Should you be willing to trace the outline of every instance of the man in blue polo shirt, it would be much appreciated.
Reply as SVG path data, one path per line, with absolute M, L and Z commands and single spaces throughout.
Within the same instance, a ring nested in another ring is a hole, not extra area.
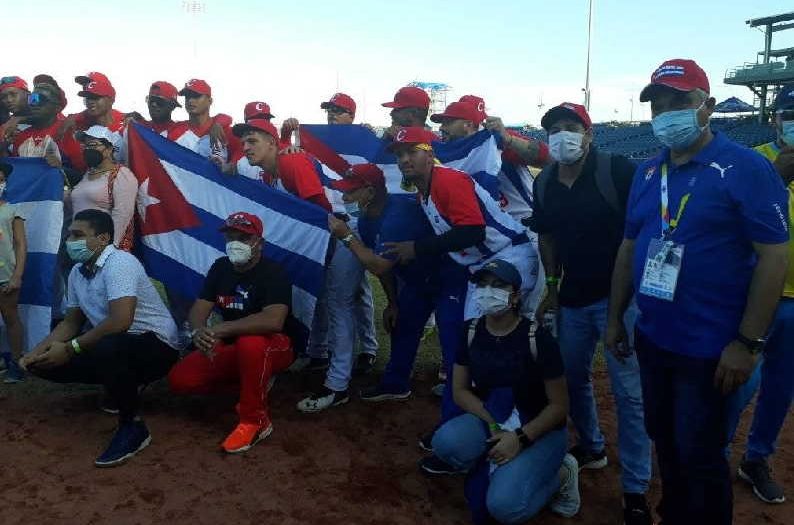
M 655 444 L 662 482 L 662 501 L 658 510 L 666 523 L 695 523 L 728 524 L 732 523 L 732 489 L 728 463 L 723 452 L 726 441 L 727 396 L 748 379 L 755 365 L 781 293 L 787 265 L 787 192 L 769 161 L 708 128 L 715 101 L 709 95 L 709 82 L 703 70 L 691 60 L 666 61 L 651 75 L 651 83 L 641 92 L 640 101 L 651 101 L 653 134 L 666 146 L 659 155 L 638 167 L 629 198 L 624 239 L 619 250 L 613 277 L 606 347 L 623 356 L 628 352 L 622 318 L 634 289 L 641 315 L 637 325 L 635 343 L 641 371 L 646 427 Z

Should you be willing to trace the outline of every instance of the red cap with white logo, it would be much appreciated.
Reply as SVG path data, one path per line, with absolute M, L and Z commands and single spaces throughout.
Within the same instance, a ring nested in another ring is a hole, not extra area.
M 104 82 L 108 84 L 111 84 L 107 76 L 102 73 L 93 71 L 84 75 L 80 75 L 75 77 L 74 81 L 82 86 L 84 86 L 90 82 L 95 81 Z
M 253 101 L 246 104 L 244 110 L 244 120 L 248 121 L 256 118 L 269 120 L 275 117 L 271 112 L 270 107 L 266 102 L 258 101 Z
M 580 121 L 586 130 L 592 128 L 592 121 L 587 111 L 583 105 L 567 102 L 565 102 L 553 108 L 552 108 L 545 114 L 541 120 L 541 126 L 547 131 L 555 122 L 562 118 L 573 118 Z
M 404 144 L 412 145 L 421 144 L 426 144 L 430 145 L 439 138 L 431 131 L 424 128 L 424 127 L 415 126 L 413 127 L 402 127 L 398 129 L 394 136 L 394 140 L 388 147 L 389 151 Z
M 336 107 L 341 108 L 354 115 L 356 111 L 356 103 L 351 97 L 343 93 L 335 93 L 329 101 L 321 103 L 321 109 L 327 109 L 330 107 Z
M 332 188 L 342 192 L 351 192 L 364 187 L 370 186 L 384 188 L 385 190 L 386 184 L 383 172 L 377 165 L 369 163 L 364 163 L 351 166 L 344 178 L 340 180 L 336 180 L 331 183 Z
M 247 133 L 251 131 L 260 131 L 270 135 L 278 142 L 279 138 L 278 132 L 274 125 L 269 120 L 261 119 L 252 119 L 242 123 L 238 123 L 232 127 L 232 132 L 236 137 L 240 138 Z
M 234 212 L 225 221 L 223 226 L 219 229 L 220 231 L 235 230 L 247 234 L 262 237 L 263 233 L 263 224 L 260 218 L 253 214 L 245 212 Z
M 652 73 L 650 83 L 642 91 L 640 95 L 640 102 L 648 102 L 652 96 L 654 88 L 658 86 L 663 86 L 684 92 L 689 92 L 699 88 L 708 94 L 710 91 L 710 85 L 706 74 L 702 68 L 694 61 L 686 59 L 673 59 L 664 62 Z
M 484 121 L 488 116 L 485 111 L 485 103 L 484 99 L 478 96 L 474 95 L 465 95 L 459 98 L 459 102 L 468 103 L 474 105 L 480 114 L 480 122 Z
M 430 103 L 429 95 L 422 89 L 414 86 L 406 86 L 398 90 L 394 97 L 394 101 L 383 103 L 382 106 L 396 109 L 409 108 L 414 108 L 429 109 Z
M 461 119 L 470 121 L 476 124 L 480 124 L 482 120 L 481 118 L 481 114 L 473 104 L 464 102 L 453 102 L 447 106 L 447 107 L 443 113 L 435 114 L 431 115 L 430 120 L 436 123 L 441 123 L 446 119 Z
M 78 96 L 83 97 L 89 97 L 93 96 L 114 98 L 116 93 L 114 88 L 110 83 L 102 81 L 91 81 L 84 85 L 82 90 L 78 93 Z
M 149 97 L 158 97 L 173 102 L 177 107 L 181 107 L 177 99 L 178 92 L 175 86 L 165 81 L 156 81 L 150 86 L 149 93 Z
M 30 91 L 28 85 L 26 81 L 20 77 L 16 76 L 8 76 L 0 78 L 0 92 L 8 88 L 16 88 L 25 91 Z
M 185 85 L 182 90 L 178 91 L 180 96 L 185 96 L 189 92 L 195 93 L 201 95 L 211 96 L 211 88 L 207 82 L 201 79 L 190 79 Z

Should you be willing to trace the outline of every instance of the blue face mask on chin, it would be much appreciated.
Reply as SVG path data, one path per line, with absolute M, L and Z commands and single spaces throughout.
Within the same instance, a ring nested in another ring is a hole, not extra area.
M 788 146 L 794 146 L 794 120 L 790 121 L 786 121 L 782 122 L 782 131 L 780 135 L 780 139 Z
M 674 150 L 682 150 L 687 148 L 694 143 L 708 126 L 708 125 L 701 127 L 698 122 L 697 113 L 704 106 L 705 102 L 697 108 L 693 108 L 666 112 L 654 117 L 651 122 L 653 133 L 662 144 Z

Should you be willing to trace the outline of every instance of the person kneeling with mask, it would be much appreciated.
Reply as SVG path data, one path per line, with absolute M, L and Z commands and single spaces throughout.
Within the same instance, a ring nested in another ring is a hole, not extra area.
M 463 471 L 468 471 L 466 495 L 476 523 L 523 523 L 550 503 L 554 512 L 569 517 L 577 514 L 580 504 L 578 485 L 578 465 L 572 455 L 566 454 L 567 442 L 566 420 L 568 413 L 568 397 L 563 365 L 558 346 L 549 332 L 542 328 L 531 336 L 531 320 L 520 316 L 520 291 L 522 279 L 516 267 L 501 259 L 495 259 L 473 274 L 472 281 L 477 285 L 473 296 L 484 316 L 469 322 L 466 329 L 467 341 L 457 353 L 452 377 L 454 401 L 466 413 L 448 421 L 437 430 L 432 442 L 435 457 Z
M 240 395 L 238 405 L 239 423 L 220 447 L 227 453 L 243 453 L 273 431 L 267 403 L 267 394 L 274 374 L 286 369 L 294 360 L 290 338 L 283 333 L 288 322 L 291 306 L 292 287 L 285 271 L 279 264 L 263 256 L 263 224 L 257 216 L 237 211 L 228 217 L 221 229 L 226 242 L 226 257 L 218 258 L 208 272 L 201 293 L 189 312 L 193 350 L 172 369 L 168 377 L 171 390 L 181 394 L 205 394 L 239 381 Z M 219 310 L 223 322 L 210 327 L 206 323 L 213 309 Z

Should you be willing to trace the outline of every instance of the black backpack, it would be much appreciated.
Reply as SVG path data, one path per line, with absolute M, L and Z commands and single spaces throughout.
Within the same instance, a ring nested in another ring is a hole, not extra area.
M 599 192 L 607 203 L 617 214 L 621 216 L 625 215 L 625 210 L 619 201 L 617 190 L 612 174 L 612 155 L 608 153 L 596 152 L 597 158 L 597 164 L 595 172 L 595 181 Z M 556 162 L 545 167 L 537 176 L 534 197 L 536 202 L 540 203 L 541 208 L 545 207 L 545 195 L 547 187 L 553 175 L 553 168 L 558 164 Z

